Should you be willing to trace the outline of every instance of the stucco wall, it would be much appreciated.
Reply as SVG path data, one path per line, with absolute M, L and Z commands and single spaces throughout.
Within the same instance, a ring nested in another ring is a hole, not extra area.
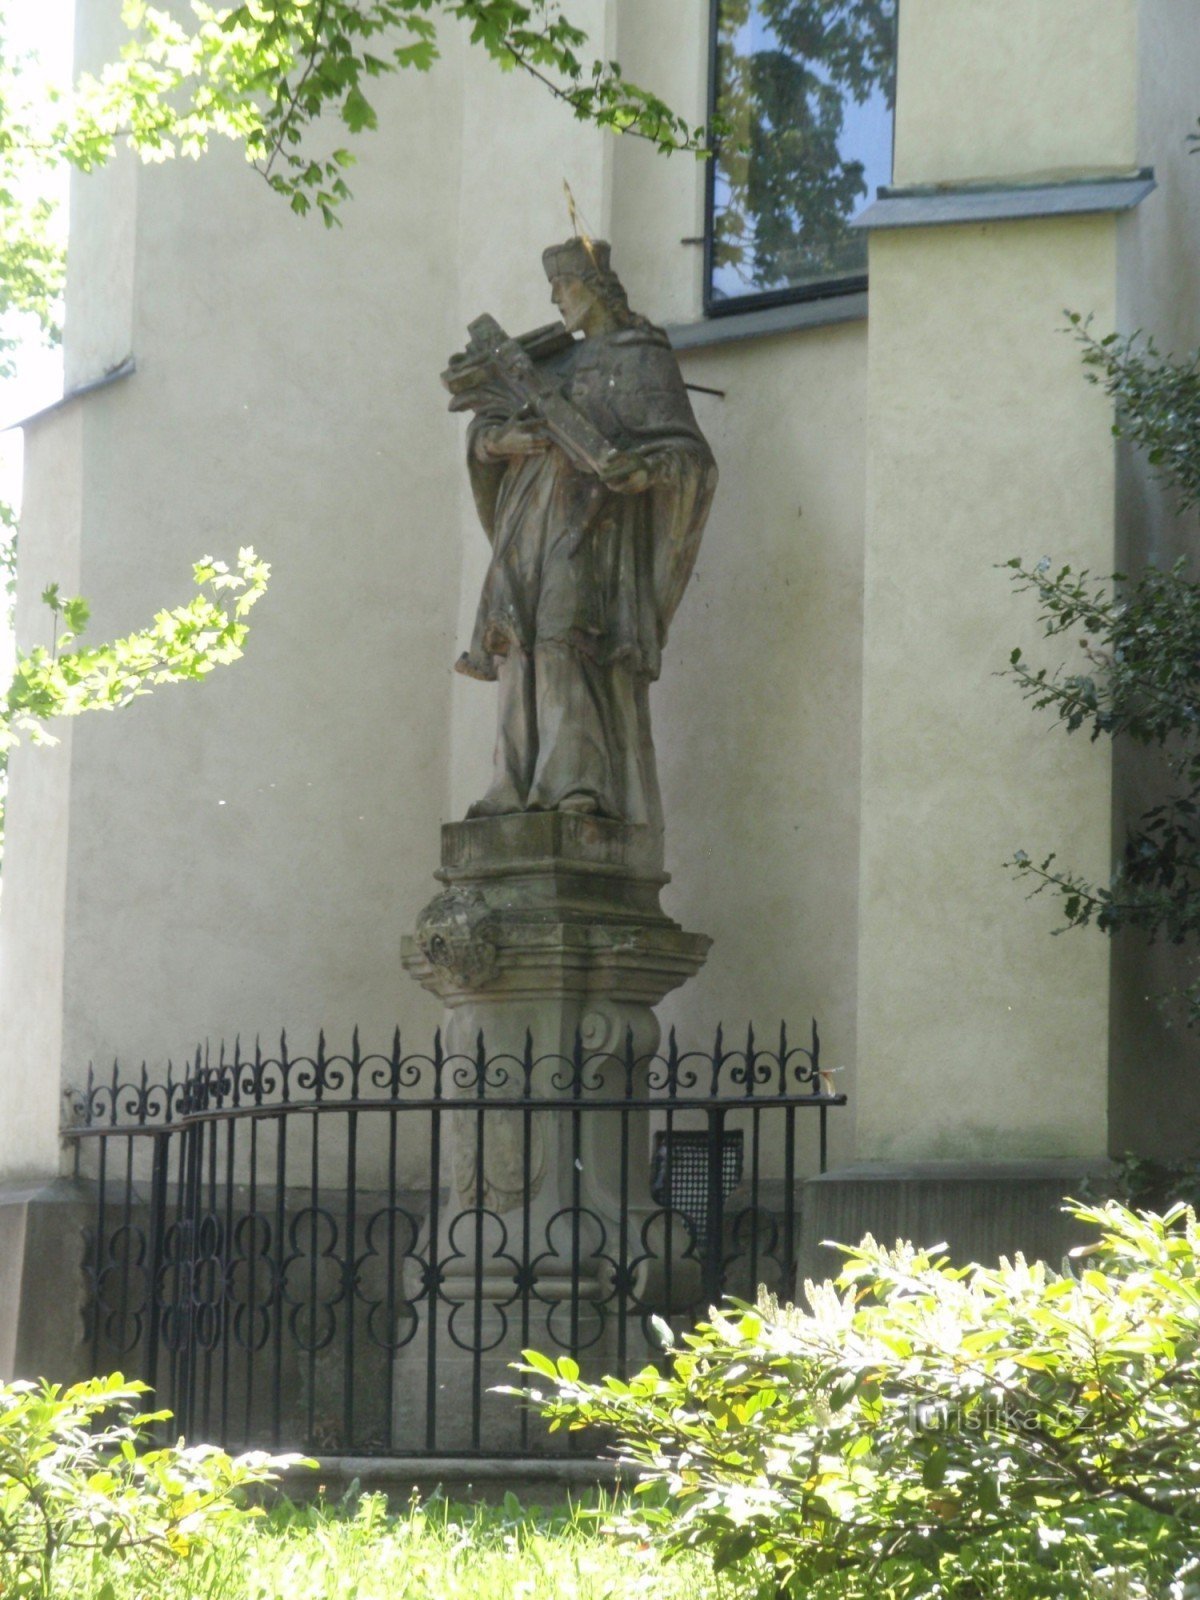
M 1108 570 L 1113 562 L 1114 457 L 1104 398 L 1081 381 L 1075 349 L 1059 335 L 1065 306 L 1091 308 L 1102 323 L 1116 316 L 1117 244 L 1113 217 L 902 229 L 872 238 L 859 971 L 858 1157 L 872 1159 L 1099 1156 L 1107 1140 L 1108 949 L 1100 940 L 1053 940 L 1054 906 L 1030 902 L 1000 866 L 1016 849 L 1059 854 L 1085 871 L 1105 873 L 1110 843 L 1111 752 L 1072 742 L 1033 715 L 1001 673 L 1015 644 L 1053 668 L 1058 661 L 1037 648 L 1036 608 L 1012 596 L 997 564 L 1016 554 Z M 1138 103 L 1134 1 L 906 0 L 900 11 L 900 79 L 895 161 L 897 183 L 1030 181 L 1132 167 Z
M 687 990 L 670 997 L 660 1013 L 685 1036 L 704 1040 L 719 1021 L 737 1038 L 751 1020 L 767 1035 L 786 1019 L 795 1042 L 805 1042 L 812 1014 L 821 1025 L 826 1065 L 839 1070 L 837 1084 L 852 1095 L 851 1107 L 832 1118 L 834 1160 L 851 1150 L 854 1098 L 863 495 L 865 471 L 866 326 L 852 324 L 689 355 L 683 366 L 688 379 L 726 392 L 723 400 L 698 394 L 695 406 L 722 465 L 722 482 L 689 592 L 679 613 L 653 706 L 667 817 L 667 867 L 675 877 L 663 901 L 680 922 L 715 939 L 707 965 Z
M 630 138 L 608 142 L 612 157 L 612 229 L 621 249 L 621 270 L 632 300 L 660 323 L 684 323 L 700 316 L 702 301 L 703 251 L 697 241 L 703 236 L 706 162 L 688 154 L 664 158 L 648 141 Z M 648 6 L 641 0 L 617 0 L 613 13 L 616 52 L 629 79 L 654 89 L 695 127 L 707 121 L 710 0 L 659 0 Z
M 399 936 L 423 898 L 447 796 L 449 679 L 458 579 L 456 428 L 442 408 L 437 373 L 459 334 L 454 305 L 433 291 L 458 253 L 458 216 L 437 199 L 458 189 L 460 144 L 437 133 L 460 115 L 460 52 L 453 38 L 437 76 L 410 78 L 386 91 L 381 134 L 354 177 L 356 196 L 339 231 L 294 217 L 232 151 L 217 148 L 204 162 L 138 170 L 132 307 L 136 376 L 81 404 L 82 553 L 75 585 L 92 600 L 95 637 L 122 632 L 190 591 L 190 562 L 209 551 L 228 557 L 251 542 L 275 565 L 271 590 L 255 614 L 246 659 L 200 685 L 161 690 L 116 717 L 85 718 L 74 730 L 62 1020 L 62 1071 L 75 1082 L 90 1059 L 158 1067 L 207 1038 L 289 1034 L 294 1050 L 313 1046 L 321 1024 L 344 1047 L 356 1021 L 366 1043 L 385 1044 L 398 1017 L 424 1040 L 438 1021 L 435 1007 L 405 983 L 398 967 Z M 124 275 L 111 274 L 107 299 L 94 282 L 72 302 L 68 342 L 98 349 L 119 317 Z M 107 252 L 88 229 L 72 273 L 85 280 Z M 413 180 L 397 186 L 393 173 L 408 166 Z
M 1136 142 L 1137 0 L 902 0 L 900 7 L 899 91 L 896 122 L 895 183 L 933 183 L 967 179 L 1019 179 L 1053 173 L 1065 175 L 1128 167 L 1134 163 Z
M 1033 902 L 999 869 L 1014 849 L 1061 846 L 1066 857 L 1103 869 L 1108 843 L 1109 783 L 1103 753 L 1063 743 L 1039 724 L 1000 673 L 1013 646 L 1037 640 L 1031 602 L 1012 599 L 997 564 L 1016 554 L 1104 566 L 1111 553 L 1112 452 L 1103 403 L 1078 377 L 1073 350 L 1054 335 L 1065 297 L 1111 310 L 1115 283 L 1114 224 L 1106 218 L 905 231 L 873 239 L 868 514 L 864 644 L 863 798 L 858 1103 L 860 1157 L 1048 1156 L 1099 1153 L 1105 1138 L 1106 949 L 1097 943 L 1050 940 L 1052 908 Z

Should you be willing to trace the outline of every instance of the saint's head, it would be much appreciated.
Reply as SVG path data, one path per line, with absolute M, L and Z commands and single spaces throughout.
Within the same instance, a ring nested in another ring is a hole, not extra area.
M 636 325 L 642 320 L 631 312 L 624 289 L 610 263 L 610 246 L 606 241 L 575 237 L 562 244 L 547 248 L 543 253 L 543 265 L 551 285 L 551 299 L 559 309 L 568 332 L 583 331 L 587 336 Z

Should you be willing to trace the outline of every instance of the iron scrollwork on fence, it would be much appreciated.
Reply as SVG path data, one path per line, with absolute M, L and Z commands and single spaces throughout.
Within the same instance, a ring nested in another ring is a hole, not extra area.
M 492 1388 L 517 1350 L 532 1346 L 568 1353 L 621 1376 L 654 1358 L 658 1318 L 682 1331 L 725 1295 L 751 1296 L 760 1281 L 790 1292 L 797 1242 L 797 1178 L 825 1166 L 828 1111 L 846 1100 L 831 1091 L 815 1026 L 806 1046 L 791 1045 L 785 1029 L 764 1049 L 751 1031 L 738 1048 L 681 1051 L 673 1033 L 663 1054 L 638 1059 L 630 1036 L 623 1051 L 590 1051 L 581 1035 L 568 1056 L 489 1055 L 481 1038 L 470 1056 L 446 1053 L 439 1033 L 429 1053 L 404 1053 L 398 1031 L 387 1054 L 328 1052 L 323 1035 L 313 1056 L 241 1050 L 202 1052 L 162 1082 L 89 1073 L 66 1136 L 96 1201 L 84 1251 L 92 1368 L 119 1367 L 148 1381 L 183 1431 L 229 1444 L 273 1444 L 358 1454 L 540 1454 L 551 1448 L 540 1426 Z M 811 1128 L 815 1146 L 798 1156 L 798 1116 Z

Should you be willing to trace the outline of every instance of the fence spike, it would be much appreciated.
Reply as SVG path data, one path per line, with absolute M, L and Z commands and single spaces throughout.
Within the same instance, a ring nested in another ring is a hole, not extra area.
M 314 1065 L 315 1097 L 319 1102 L 323 1097 L 327 1079 L 328 1067 L 325 1054 L 326 1044 L 323 1028 L 318 1031 L 317 1049 Z
M 669 1037 L 667 1062 L 666 1066 L 668 1095 L 675 1098 L 678 1090 L 679 1055 L 675 1025 L 672 1025 Z

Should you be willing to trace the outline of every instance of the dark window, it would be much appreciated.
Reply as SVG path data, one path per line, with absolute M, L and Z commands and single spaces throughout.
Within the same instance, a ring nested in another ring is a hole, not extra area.
M 891 175 L 896 46 L 896 0 L 713 0 L 712 103 L 722 128 L 709 167 L 706 309 L 710 314 L 858 289 L 866 283 L 866 238 L 847 226 Z

